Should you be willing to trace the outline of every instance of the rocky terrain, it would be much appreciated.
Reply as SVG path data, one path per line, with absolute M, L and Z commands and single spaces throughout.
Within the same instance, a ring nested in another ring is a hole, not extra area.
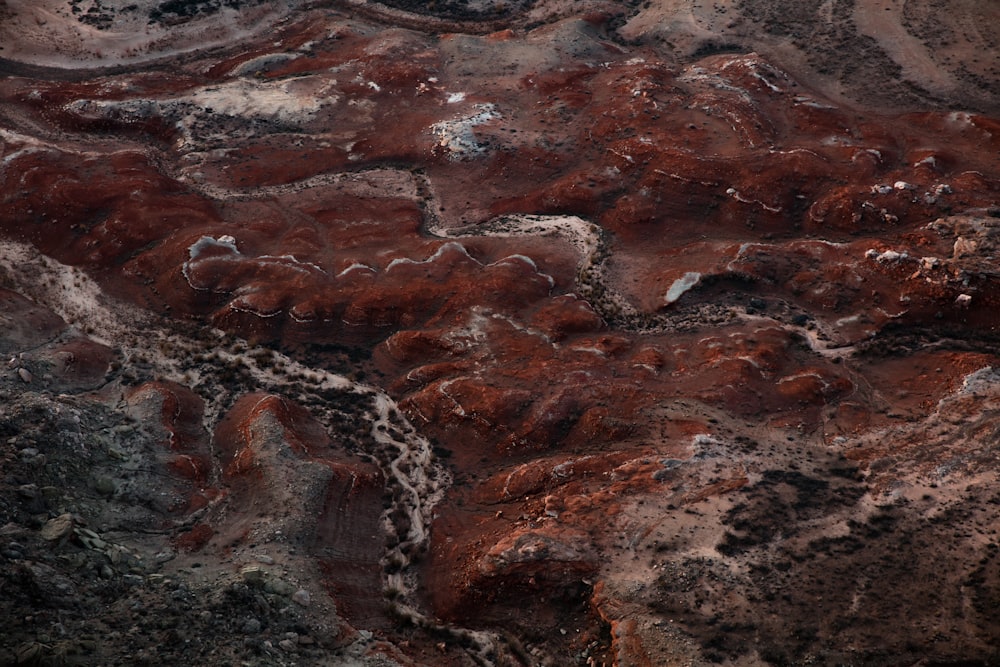
M 1000 366 L 997 327 L 1000 302 L 1000 112 L 996 55 L 1000 10 L 989 3 L 918 0 L 715 1 L 471 0 L 339 2 L 8 0 L 0 3 L 0 490 L 0 665 L 404 665 L 988 665 L 1000 663 Z

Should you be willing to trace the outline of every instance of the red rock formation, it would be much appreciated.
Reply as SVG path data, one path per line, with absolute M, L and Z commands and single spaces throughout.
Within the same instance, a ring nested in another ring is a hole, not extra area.
M 188 496 L 190 500 L 180 509 L 183 514 L 189 514 L 205 507 L 218 496 L 209 441 L 202 422 L 205 408 L 203 400 L 189 388 L 172 382 L 149 382 L 131 390 L 126 397 L 129 414 L 139 421 L 147 423 L 156 430 L 161 439 L 157 444 L 160 449 L 154 458 L 155 463 L 162 466 L 171 477 L 178 480 L 178 492 Z
M 223 480 L 229 494 L 227 515 L 217 517 L 214 528 L 221 537 L 214 541 L 216 547 L 234 548 L 240 541 L 251 544 L 265 541 L 303 546 L 313 554 L 323 575 L 321 581 L 334 600 L 340 616 L 360 627 L 378 628 L 385 626 L 382 572 L 385 538 L 380 534 L 384 480 L 378 468 L 348 456 L 306 409 L 287 399 L 272 394 L 249 394 L 242 396 L 220 422 L 213 439 L 219 451 Z
M 864 662 L 878 651 L 864 627 L 884 609 L 846 569 L 830 585 L 812 580 L 829 552 L 866 533 L 872 504 L 946 484 L 960 505 L 967 487 L 996 474 L 992 445 L 997 285 L 998 120 L 944 109 L 883 116 L 842 106 L 753 51 L 676 60 L 655 44 L 616 41 L 611 14 L 570 17 L 524 32 L 433 34 L 372 24 L 313 8 L 275 30 L 219 53 L 193 53 L 169 74 L 153 67 L 100 71 L 90 80 L 42 72 L 0 82 L 0 236 L 86 271 L 109 293 L 145 309 L 181 332 L 211 326 L 288 354 L 280 363 L 247 365 L 238 382 L 178 384 L 187 359 L 156 367 L 173 378 L 124 387 L 129 411 L 160 435 L 158 461 L 173 475 L 177 517 L 194 517 L 175 545 L 206 554 L 246 554 L 258 543 L 303 549 L 341 617 L 403 643 L 400 618 L 455 639 L 441 623 L 510 631 L 561 665 L 599 655 L 615 664 L 664 664 L 665 656 L 782 663 L 859 648 Z M 55 391 L 101 388 L 116 351 L 66 333 L 66 321 L 6 289 L 0 299 L 9 332 L 0 341 L 4 355 L 39 344 L 31 374 L 47 364 Z M 345 360 L 388 395 L 339 413 L 328 370 Z M 801 613 L 799 594 L 778 595 L 785 584 L 836 600 L 837 616 L 817 614 L 791 641 L 770 618 Z M 970 660 L 987 656 L 994 622 L 983 613 L 964 631 Z M 902 631 L 887 644 L 900 656 L 918 656 L 913 635 Z M 875 568 L 873 578 L 897 571 L 848 552 L 842 562 Z M 447 465 L 456 481 L 447 492 L 426 474 Z M 915 535 L 926 518 L 912 512 L 893 520 Z M 976 560 L 962 555 L 940 560 L 967 575 Z M 932 659 L 962 659 L 958 638 Z M 856 610 L 839 593 L 857 587 Z M 429 635 L 401 649 L 425 651 Z M 838 617 L 850 639 L 837 646 Z M 411 423 L 388 409 L 392 398 Z

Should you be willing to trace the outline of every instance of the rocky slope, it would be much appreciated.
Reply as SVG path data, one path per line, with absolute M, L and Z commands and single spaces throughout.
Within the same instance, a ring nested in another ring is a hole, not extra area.
M 979 2 L 937 13 L 934 2 L 771 2 L 460 2 L 420 3 L 3 2 L 0 102 L 0 348 L 6 367 L 1 379 L 0 664 L 621 665 L 992 664 L 998 660 L 997 341 L 1000 123 L 995 100 L 994 10 Z

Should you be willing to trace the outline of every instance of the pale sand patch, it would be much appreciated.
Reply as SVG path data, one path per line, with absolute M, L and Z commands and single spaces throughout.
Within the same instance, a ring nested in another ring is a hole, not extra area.
M 856 4 L 854 16 L 859 32 L 876 40 L 880 46 L 895 62 L 901 66 L 904 78 L 938 95 L 947 96 L 956 88 L 955 81 L 932 58 L 927 45 L 908 32 L 903 25 L 903 16 L 904 0 L 882 0 L 875 2 L 861 2 Z
M 108 29 L 99 29 L 79 20 L 66 0 L 6 0 L 6 12 L 0 21 L 0 57 L 33 65 L 75 69 L 135 64 L 239 42 L 270 28 L 295 10 L 296 2 L 268 3 L 238 10 L 223 8 L 215 13 L 199 17 L 174 25 L 148 22 L 150 11 L 161 3 L 154 0 L 109 0 L 101 5 L 112 19 Z M 124 11 L 129 5 L 137 5 L 136 10 Z

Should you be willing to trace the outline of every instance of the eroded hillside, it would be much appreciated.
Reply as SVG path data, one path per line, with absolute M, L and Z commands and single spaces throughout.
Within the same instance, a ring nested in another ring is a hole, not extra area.
M 980 2 L 940 11 L 934 2 L 671 3 L 454 1 L 435 3 L 73 2 L 7 3 L 3 7 L 0 96 L 0 306 L 2 489 L 0 496 L 0 662 L 16 664 L 674 665 L 687 664 L 991 664 L 998 659 L 997 343 L 1000 121 L 996 115 L 995 10 Z

